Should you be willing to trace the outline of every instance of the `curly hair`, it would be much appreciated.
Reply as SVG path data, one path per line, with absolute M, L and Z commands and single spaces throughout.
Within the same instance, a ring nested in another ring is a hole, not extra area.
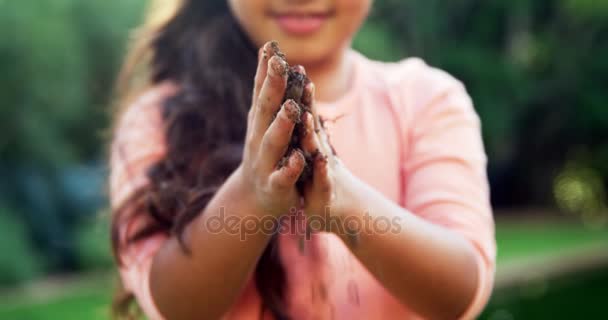
M 153 3 L 146 23 L 137 33 L 117 84 L 118 105 L 124 108 L 130 99 L 147 87 L 167 81 L 177 84 L 179 91 L 165 100 L 162 109 L 167 147 L 166 156 L 147 170 L 150 185 L 131 198 L 124 207 L 138 206 L 141 210 L 115 210 L 112 215 L 112 244 L 117 263 L 121 263 L 118 254 L 124 245 L 120 243 L 118 232 L 119 223 L 127 212 L 149 215 L 154 223 L 138 231 L 128 242 L 136 242 L 160 231 L 180 238 L 185 227 L 201 213 L 224 181 L 238 166 L 242 159 L 243 146 L 256 66 L 256 49 L 244 33 L 232 15 L 225 0 L 162 0 Z M 288 319 L 284 306 L 285 273 L 278 257 L 276 236 L 271 241 L 259 260 L 255 273 L 255 283 L 262 299 L 261 318 L 267 310 L 278 320 Z M 114 314 L 119 318 L 133 318 L 133 295 L 127 292 L 117 292 L 114 304 Z M 181 241 L 183 250 L 189 249 Z

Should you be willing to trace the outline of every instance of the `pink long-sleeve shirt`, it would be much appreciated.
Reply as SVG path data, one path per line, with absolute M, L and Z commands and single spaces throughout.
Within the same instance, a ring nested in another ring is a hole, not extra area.
M 480 132 L 480 122 L 464 86 L 445 72 L 427 66 L 423 61 L 413 58 L 396 63 L 374 62 L 351 50 L 354 71 L 350 90 L 339 100 L 332 103 L 317 102 L 318 113 L 328 120 L 326 124 L 332 143 L 344 165 L 362 180 L 413 214 L 458 233 L 475 246 L 479 277 L 477 293 L 462 319 L 474 318 L 484 307 L 492 291 L 496 253 L 493 220 L 486 174 L 486 158 Z M 339 238 L 329 233 L 314 234 L 305 245 L 317 254 L 307 254 L 300 249 L 300 236 L 281 233 L 279 237 L 279 253 L 287 274 L 287 307 L 293 319 L 421 319 L 386 290 L 353 255 Z M 149 90 L 127 109 L 119 121 L 111 148 L 110 198 L 113 208 L 118 208 L 135 192 L 149 183 L 145 171 L 166 153 L 160 109 L 164 99 L 177 89 L 170 84 L 163 84 Z M 150 319 L 162 319 L 151 296 L 149 285 L 150 268 L 155 254 L 167 238 L 165 234 L 157 234 L 129 246 L 120 253 L 123 261 L 120 272 L 125 288 L 134 293 L 142 309 Z M 259 319 L 261 300 L 251 280 L 224 319 Z M 121 223 L 120 232 L 123 239 L 145 222 L 146 214 Z

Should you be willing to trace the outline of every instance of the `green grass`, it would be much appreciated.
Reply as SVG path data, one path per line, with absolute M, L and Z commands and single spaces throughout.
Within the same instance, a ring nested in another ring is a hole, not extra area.
M 39 284 L 29 289 L 17 290 L 13 293 L 5 293 L 4 297 L 0 297 L 0 319 L 23 320 L 43 320 L 50 319 L 73 320 L 98 320 L 109 319 L 109 308 L 113 283 L 107 275 L 97 275 L 75 280 L 71 280 L 66 283 Z
M 582 275 L 572 275 L 547 284 L 531 288 L 512 288 L 507 291 L 496 293 L 481 319 L 541 319 L 545 316 L 552 315 L 545 319 L 572 319 L 576 312 L 582 312 L 591 315 L 597 315 L 604 311 L 603 302 L 598 298 L 608 285 L 608 271 L 604 270 L 595 273 Z M 97 320 L 108 319 L 109 312 L 108 308 L 113 282 L 105 276 L 86 277 L 80 281 L 71 281 L 64 285 L 59 284 L 44 286 L 35 286 L 36 290 L 15 290 L 0 296 L 0 319 L 21 320 L 41 320 L 52 319 L 73 320 L 80 319 Z M 577 225 L 547 222 L 533 223 L 509 222 L 499 221 L 497 226 L 498 264 L 540 255 L 558 254 L 563 250 L 601 243 L 608 243 L 608 231 L 604 230 L 593 231 Z
M 45 302 L 30 302 L 26 300 L 10 305 L 5 305 L 0 307 L 0 319 L 25 320 L 59 319 L 66 320 L 81 320 L 85 319 L 92 320 L 98 320 L 109 319 L 109 311 L 108 306 L 109 298 L 108 294 L 99 292 L 99 290 L 95 292 L 79 289 L 73 290 L 66 288 L 70 292 L 63 296 L 55 298 Z
M 608 229 L 602 229 L 591 230 L 581 225 L 568 223 L 544 221 L 528 222 L 513 222 L 499 221 L 496 228 L 497 248 L 497 263 L 502 263 L 514 260 L 524 259 L 528 257 L 539 255 L 551 255 L 558 254 L 564 251 L 581 247 L 605 242 L 608 247 Z
M 560 320 L 583 319 L 608 319 L 608 310 L 606 306 L 606 288 L 608 288 L 608 269 L 569 275 L 550 281 L 535 282 L 527 285 L 495 292 L 491 300 L 480 319 L 484 320 L 509 319 L 541 319 Z

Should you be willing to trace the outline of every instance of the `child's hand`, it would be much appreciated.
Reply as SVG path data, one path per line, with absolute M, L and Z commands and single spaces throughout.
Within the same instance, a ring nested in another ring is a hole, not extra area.
M 310 83 L 306 86 L 304 94 L 305 104 L 310 106 L 312 113 L 306 113 L 303 117 L 302 149 L 307 153 L 313 155 L 314 162 L 313 179 L 304 189 L 304 210 L 311 222 L 309 226 L 314 231 L 338 231 L 330 229 L 329 218 L 336 218 L 343 219 L 357 201 L 351 189 L 358 182 L 334 153 L 332 146 L 317 114 L 314 104 L 314 84 Z M 315 219 L 310 219 L 315 216 Z
M 278 215 L 288 212 L 290 208 L 298 205 L 299 197 L 295 185 L 305 165 L 304 155 L 300 152 L 293 152 L 281 167 L 277 167 L 288 147 L 295 124 L 300 115 L 298 106 L 289 101 L 281 106 L 285 91 L 287 76 L 287 66 L 283 59 L 275 56 L 271 45 L 267 43 L 259 52 L 259 62 L 255 82 L 252 105 L 248 117 L 248 122 L 243 159 L 240 170 L 246 190 L 254 194 L 254 201 L 264 213 Z

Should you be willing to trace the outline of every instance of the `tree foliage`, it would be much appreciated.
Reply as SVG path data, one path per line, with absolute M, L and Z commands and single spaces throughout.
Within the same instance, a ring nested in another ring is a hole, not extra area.
M 382 59 L 393 59 L 404 56 L 419 56 L 431 64 L 447 70 L 466 84 L 482 119 L 484 138 L 490 159 L 490 172 L 495 205 L 553 205 L 552 186 L 554 177 L 568 164 L 573 162 L 590 169 L 603 177 L 604 184 L 608 181 L 608 107 L 608 91 L 608 2 L 589 0 L 543 0 L 489 1 L 467 0 L 445 1 L 432 0 L 418 1 L 383 0 L 377 1 L 370 21 L 356 43 L 361 50 Z
M 420 56 L 430 64 L 447 70 L 466 84 L 482 120 L 484 138 L 489 156 L 493 199 L 496 205 L 534 205 L 571 207 L 585 197 L 569 201 L 570 190 L 588 190 L 593 199 L 603 199 L 608 179 L 608 22 L 608 2 L 589 0 L 452 0 L 375 0 L 371 17 L 355 40 L 355 47 L 372 58 L 395 61 L 407 56 Z M 0 175 L 0 218 L 15 225 L 24 224 L 35 247 L 48 254 L 44 260 L 51 266 L 74 267 L 73 244 L 79 219 L 83 212 L 92 213 L 99 199 L 104 171 L 86 169 L 103 167 L 105 143 L 102 131 L 109 126 L 108 106 L 111 90 L 130 30 L 138 23 L 147 0 L 42 0 L 30 1 L 0 0 Z M 10 272 L 3 268 L 3 274 L 10 278 Z M 22 261 L 38 261 L 37 256 Z M 15 272 L 15 280 L 23 274 Z

